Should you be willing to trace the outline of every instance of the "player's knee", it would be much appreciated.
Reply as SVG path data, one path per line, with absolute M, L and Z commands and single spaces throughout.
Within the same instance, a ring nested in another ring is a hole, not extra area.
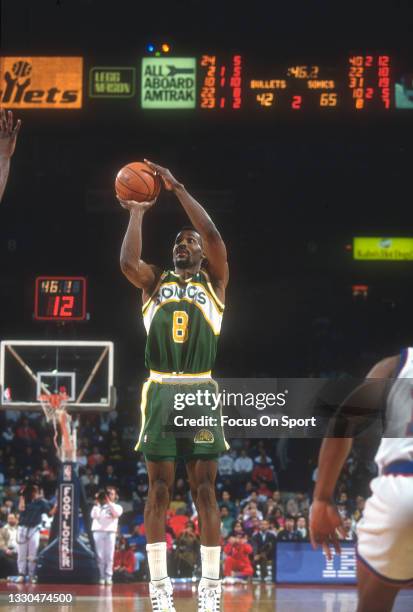
M 163 480 L 159 479 L 152 482 L 149 491 L 149 498 L 153 506 L 157 508 L 166 508 L 169 504 L 169 489 L 166 482 Z
M 197 503 L 200 507 L 204 508 L 211 509 L 216 507 L 216 503 L 215 490 L 213 485 L 210 481 L 206 481 L 199 484 L 197 488 L 196 494 L 197 498 Z

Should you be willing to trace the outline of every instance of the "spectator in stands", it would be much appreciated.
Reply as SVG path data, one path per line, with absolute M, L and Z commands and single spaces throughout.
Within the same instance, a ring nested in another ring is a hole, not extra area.
M 121 445 L 119 440 L 118 435 L 116 430 L 112 429 L 110 432 L 109 437 L 108 454 L 108 458 L 111 463 L 115 465 L 119 464 L 122 460 L 122 452 Z
M 142 453 L 138 453 L 136 465 L 136 472 L 137 476 L 143 475 L 147 475 L 147 470 L 145 461 Z
M 23 454 L 19 455 L 18 458 L 19 465 L 21 466 L 23 477 L 28 477 L 32 475 L 35 470 L 39 467 L 39 464 L 37 458 L 33 453 L 33 449 L 31 446 L 27 446 L 24 450 Z
M 258 510 L 257 504 L 255 501 L 251 501 L 244 507 L 243 514 L 243 521 L 247 521 L 249 519 L 253 518 L 257 518 L 262 521 L 263 516 L 262 511 Z
M 285 519 L 285 524 L 284 528 L 278 533 L 277 540 L 280 541 L 293 541 L 295 542 L 302 541 L 301 533 L 297 531 L 295 524 L 295 520 L 293 516 L 287 515 Z
M 14 513 L 10 513 L 7 518 L 7 522 L 5 526 L 0 529 L 0 578 L 5 578 L 9 576 L 17 574 L 17 531 L 18 521 L 17 517 Z
M 93 470 L 87 467 L 80 477 L 80 480 L 85 489 L 86 494 L 89 499 L 94 497 L 95 492 L 98 485 L 98 476 L 93 474 Z
M 260 504 L 265 504 L 269 498 L 271 498 L 272 491 L 271 489 L 265 481 L 262 481 L 258 483 L 257 492 L 257 498 Z
M 99 450 L 98 446 L 94 446 L 91 454 L 89 455 L 88 460 L 88 466 L 92 468 L 92 469 L 96 467 L 98 465 L 102 464 L 105 459 L 104 457 Z
M 253 547 L 249 544 L 246 535 L 242 533 L 236 536 L 230 536 L 227 543 L 224 547 L 224 554 L 226 555 L 224 563 L 224 577 L 232 577 L 236 576 L 245 579 L 253 575 L 253 568 L 250 560 L 250 556 L 253 552 Z
M 297 531 L 301 534 L 301 537 L 303 541 L 309 541 L 309 537 L 308 526 L 306 517 L 302 516 L 299 516 L 296 521 L 296 527 Z
M 231 535 L 232 536 L 238 536 L 244 534 L 244 533 L 241 520 L 236 520 L 233 525 L 233 529 Z
M 257 485 L 262 482 L 271 483 L 275 481 L 275 475 L 274 470 L 272 464 L 267 462 L 267 457 L 265 454 L 261 454 L 258 461 L 255 462 L 254 468 L 252 474 L 252 481 Z
M 56 474 L 54 470 L 51 467 L 46 459 L 43 459 L 41 463 L 40 474 L 42 480 L 51 481 L 57 480 L 56 479 Z
M 227 505 L 222 505 L 220 510 L 221 518 L 221 534 L 223 538 L 227 538 L 231 532 L 233 527 L 234 522 L 234 518 L 230 514 Z
M 366 502 L 365 498 L 360 495 L 356 497 L 356 509 L 354 513 L 353 514 L 353 519 L 357 522 L 362 518 L 365 506 L 365 502 Z
M 259 518 L 255 516 L 250 518 L 246 521 L 243 522 L 243 528 L 247 535 L 250 537 L 259 530 L 260 523 L 260 519 Z
M 15 436 L 13 429 L 10 423 L 8 423 L 6 427 L 3 430 L 1 436 L 1 443 L 6 444 L 12 442 Z
M 179 509 L 183 509 L 186 514 L 187 508 L 187 504 L 185 500 L 183 498 L 182 494 L 178 492 L 174 492 L 173 499 L 170 503 L 169 508 L 174 512 L 175 512 Z
M 259 455 L 257 455 L 254 459 L 254 464 L 257 465 L 272 465 L 272 459 L 266 453 L 264 445 L 259 443 L 260 450 Z
M 299 512 L 298 505 L 296 501 L 292 496 L 286 503 L 285 508 L 286 513 L 291 516 L 296 517 L 298 516 Z
M 114 466 L 108 463 L 103 474 L 99 480 L 99 485 L 103 487 L 110 487 L 119 488 L 119 480 L 115 472 Z
M 199 564 L 200 546 L 199 539 L 194 530 L 194 525 L 191 521 L 187 521 L 186 525 L 176 541 L 174 553 L 172 557 L 173 569 L 173 576 L 178 577 L 192 577 L 194 574 L 194 568 Z
M 268 530 L 270 526 L 268 520 L 262 520 L 258 531 L 253 534 L 251 541 L 254 552 L 254 567 L 257 577 L 265 581 L 272 581 L 272 571 L 276 542 L 276 536 Z
M 273 491 L 271 499 L 272 499 L 272 501 L 278 505 L 280 505 L 282 501 L 281 498 L 281 492 L 277 489 Z
M 77 453 L 76 460 L 79 465 L 86 468 L 88 460 L 86 450 L 82 447 L 77 448 Z
M 113 580 L 116 584 L 118 582 L 120 583 L 131 582 L 135 580 L 135 556 L 133 550 L 131 550 L 127 541 L 124 537 L 121 537 L 116 545 L 115 550 L 113 564 Z
M 296 494 L 295 499 L 298 506 L 299 514 L 306 515 L 308 515 L 310 505 L 308 496 L 301 492 L 300 492 Z
M 285 525 L 285 517 L 283 511 L 281 507 L 277 507 L 274 514 L 271 518 L 271 520 L 273 520 L 278 524 L 279 528 L 280 529 L 284 529 Z
M 10 498 L 5 498 L 3 504 L 0 509 L 0 522 L 4 524 L 5 523 L 7 523 L 7 519 L 9 514 L 14 512 L 14 503 L 12 499 Z
M 18 493 L 21 487 L 16 478 L 9 478 L 9 482 L 7 487 L 5 491 L 6 497 L 8 497 L 12 499 L 17 499 L 18 495 Z
M 30 426 L 27 418 L 23 418 L 21 424 L 16 431 L 16 437 L 15 435 L 17 441 L 24 444 L 29 445 L 37 440 L 37 436 L 36 432 L 33 427 Z
M 218 460 L 218 472 L 220 477 L 227 477 L 233 475 L 234 467 L 234 461 L 232 457 L 229 453 L 223 453 Z
M 234 464 L 234 471 L 237 476 L 238 482 L 244 482 L 249 479 L 252 473 L 254 466 L 252 459 L 248 456 L 246 450 L 242 449 L 239 456 L 235 459 Z
M 178 538 L 185 528 L 187 524 L 188 519 L 185 508 L 178 508 L 177 512 L 166 522 L 172 529 L 174 533 L 176 538 Z
M 221 498 L 221 502 L 220 500 L 219 505 L 220 509 L 224 504 L 226 506 L 228 510 L 230 515 L 234 518 L 237 516 L 238 512 L 236 504 L 231 500 L 231 496 L 229 492 L 227 490 L 223 490 L 222 493 Z
M 356 540 L 356 534 L 354 529 L 353 528 L 353 524 L 352 519 L 348 517 L 343 520 L 342 529 L 340 532 L 337 529 L 337 534 L 339 539 L 341 540 L 354 541 Z

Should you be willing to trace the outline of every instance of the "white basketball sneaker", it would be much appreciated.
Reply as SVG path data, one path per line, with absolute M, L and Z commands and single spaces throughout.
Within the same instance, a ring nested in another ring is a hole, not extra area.
M 212 587 L 200 585 L 198 592 L 198 612 L 220 612 L 221 606 L 221 582 L 216 587 Z
M 151 582 L 149 584 L 149 593 L 151 601 L 152 607 L 153 612 L 176 612 L 174 605 L 173 598 L 173 589 L 172 584 L 170 579 L 168 578 L 162 585 L 156 586 Z

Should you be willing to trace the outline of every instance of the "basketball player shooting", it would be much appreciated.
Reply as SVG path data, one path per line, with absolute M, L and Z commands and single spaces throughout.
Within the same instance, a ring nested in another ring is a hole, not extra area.
M 8 178 L 10 166 L 10 160 L 14 152 L 17 138 L 21 125 L 21 120 L 18 120 L 15 126 L 13 126 L 13 115 L 11 111 L 8 111 L 7 116 L 4 109 L 0 109 L 0 202 L 2 200 Z
M 389 357 L 376 364 L 368 375 L 366 380 L 345 403 L 354 412 L 354 406 L 362 407 L 361 419 L 368 417 L 370 422 L 376 417 L 382 419 L 384 411 L 385 430 L 375 460 L 379 469 L 378 475 L 370 484 L 372 495 L 367 501 L 363 516 L 357 526 L 358 544 L 357 551 L 358 561 L 357 568 L 359 601 L 357 612 L 390 612 L 398 592 L 404 586 L 413 582 L 413 444 L 412 397 L 413 349 L 409 348 L 402 352 L 401 356 Z M 341 529 L 342 521 L 333 502 L 334 492 L 338 478 L 352 447 L 352 437 L 331 437 L 324 439 L 319 455 L 318 474 L 310 516 L 310 533 L 313 546 L 322 545 L 328 557 L 332 556 L 328 546 L 333 545 L 337 553 L 341 552 L 336 531 Z M 346 418 L 344 405 L 342 423 L 352 421 Z M 347 435 L 352 436 L 351 423 Z
M 144 515 L 150 576 L 150 594 L 153 610 L 174 610 L 171 582 L 167 574 L 167 557 L 165 535 L 165 522 L 174 480 L 176 461 L 180 458 L 185 461 L 192 496 L 198 512 L 200 522 L 202 574 L 198 592 L 198 610 L 204 612 L 217 612 L 220 608 L 221 587 L 220 580 L 220 520 L 215 493 L 218 453 L 228 449 L 217 410 L 217 426 L 178 436 L 167 429 L 166 421 L 173 411 L 173 399 L 177 391 L 194 393 L 198 390 L 216 391 L 210 374 L 214 364 L 224 308 L 225 292 L 228 281 L 228 268 L 226 247 L 217 228 L 205 210 L 167 169 L 145 160 L 151 171 L 160 177 L 166 189 L 174 193 L 188 216 L 193 228 L 184 228 L 176 236 L 172 251 L 174 270 L 165 271 L 142 260 L 142 223 L 144 215 L 156 201 L 140 202 L 120 199 L 120 204 L 130 212 L 130 220 L 122 246 L 120 260 L 122 271 L 131 283 L 142 290 L 144 324 L 147 332 L 146 364 L 151 373 L 142 390 L 141 429 L 136 449 L 144 453 L 148 470 L 149 490 Z M 211 409 L 197 403 L 196 416 L 211 415 Z

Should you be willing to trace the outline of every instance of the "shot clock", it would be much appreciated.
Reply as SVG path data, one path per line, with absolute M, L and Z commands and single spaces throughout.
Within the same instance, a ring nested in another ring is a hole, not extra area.
M 40 276 L 35 278 L 35 300 L 34 319 L 48 321 L 85 321 L 87 316 L 86 309 L 86 304 L 87 282 L 85 277 Z

